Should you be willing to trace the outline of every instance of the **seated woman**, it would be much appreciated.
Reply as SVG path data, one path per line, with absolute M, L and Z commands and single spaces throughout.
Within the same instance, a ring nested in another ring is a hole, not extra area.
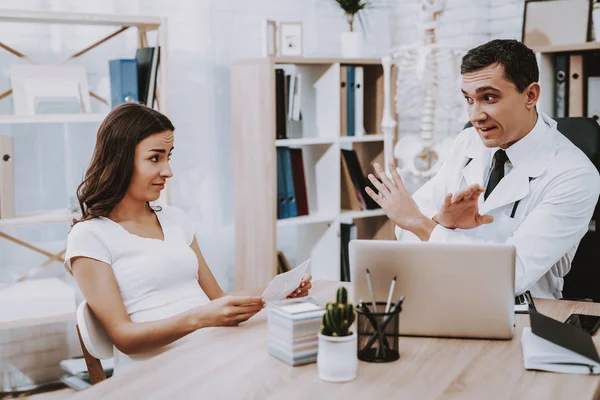
M 103 326 L 114 345 L 115 374 L 119 374 L 135 365 L 189 339 L 191 333 L 207 327 L 236 325 L 250 318 L 265 306 L 260 296 L 265 288 L 232 294 L 224 293 L 205 262 L 196 240 L 191 222 L 182 210 L 171 206 L 154 207 L 149 204 L 158 199 L 172 173 L 169 163 L 174 141 L 174 127 L 167 117 L 150 108 L 133 103 L 126 103 L 113 109 L 100 126 L 92 159 L 83 181 L 76 190 L 83 217 L 74 223 L 68 237 L 65 267 L 74 277 L 90 307 Z M 289 297 L 305 297 L 311 287 L 311 276 L 307 274 Z

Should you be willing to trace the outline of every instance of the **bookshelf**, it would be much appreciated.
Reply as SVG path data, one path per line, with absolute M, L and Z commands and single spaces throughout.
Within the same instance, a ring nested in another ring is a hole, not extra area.
M 132 16 L 93 14 L 12 10 L 0 10 L 0 23 L 45 24 L 89 25 L 114 26 L 115 30 L 64 60 L 62 64 L 77 63 L 80 57 L 106 42 L 113 39 L 129 29 L 137 30 L 138 47 L 148 47 L 148 32 L 156 31 L 156 45 L 161 47 L 157 85 L 161 92 L 156 95 L 158 108 L 161 112 L 168 115 L 168 97 L 167 27 L 165 18 L 159 17 Z M 70 124 L 81 124 L 85 126 L 78 133 L 95 135 L 98 128 L 110 109 L 108 101 L 90 91 L 90 96 L 99 103 L 96 112 L 75 114 L 49 114 L 27 115 L 5 114 L 0 115 L 0 125 L 5 133 L 13 138 L 21 132 L 37 125 L 55 124 L 64 126 L 65 132 Z M 26 215 L 8 215 L 0 218 L 0 239 L 4 239 L 43 255 L 49 259 L 40 265 L 40 269 L 55 261 L 62 262 L 64 251 L 57 254 L 52 254 L 44 250 L 37 244 L 31 244 L 17 238 L 6 230 L 17 227 L 47 224 L 68 223 L 79 215 L 65 209 Z M 30 63 L 37 64 L 37 62 L 4 43 L 0 43 L 2 48 L 15 56 L 15 62 L 19 58 L 24 59 Z M 65 173 L 70 173 L 71 160 L 69 152 L 65 151 Z M 10 101 L 12 88 L 0 94 L 0 101 Z M 168 184 L 160 201 L 168 204 L 170 201 Z M 27 273 L 17 280 L 28 279 L 31 274 Z M 135 51 L 131 57 L 135 57 Z M 19 125 L 19 129 L 13 128 Z
M 391 154 L 394 138 L 386 138 L 381 127 L 384 101 L 384 81 L 382 61 L 377 59 L 353 59 L 269 57 L 237 62 L 231 66 L 232 141 L 233 145 L 236 242 L 235 264 L 237 289 L 256 288 L 273 278 L 277 272 L 277 252 L 289 250 L 292 255 L 286 254 L 294 267 L 310 257 L 312 261 L 311 271 L 314 279 L 341 280 L 341 252 L 340 224 L 355 224 L 357 239 L 394 239 L 393 226 L 381 209 L 351 209 L 349 199 L 356 194 L 354 187 L 349 187 L 344 172 L 341 150 L 355 150 L 363 174 L 374 172 L 373 162 L 384 162 L 385 154 Z M 278 152 L 284 148 L 301 149 L 308 205 L 308 215 L 278 219 Z M 363 95 L 364 135 L 346 136 L 343 125 L 345 104 L 341 89 L 345 68 L 349 66 L 362 67 L 364 74 Z M 287 74 L 301 75 L 299 104 L 302 115 L 301 123 L 287 120 L 287 138 L 278 138 L 276 69 L 282 69 Z M 395 93 L 395 78 L 390 92 Z

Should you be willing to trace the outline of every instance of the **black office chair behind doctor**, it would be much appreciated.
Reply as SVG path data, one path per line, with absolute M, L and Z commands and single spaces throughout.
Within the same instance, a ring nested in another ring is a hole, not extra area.
M 588 231 L 582 239 L 572 263 L 571 269 L 564 280 L 563 295 L 565 299 L 582 300 L 591 300 L 600 303 L 600 234 L 596 227 L 597 222 L 600 215 L 600 201 L 596 206 Z M 600 126 L 595 119 L 583 117 L 556 118 L 557 129 L 574 144 L 583 151 L 600 172 Z M 465 125 L 465 129 L 473 125 L 469 122 Z

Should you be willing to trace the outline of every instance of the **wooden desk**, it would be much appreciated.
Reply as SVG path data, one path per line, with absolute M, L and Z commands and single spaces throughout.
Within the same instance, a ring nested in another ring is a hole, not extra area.
M 340 384 L 323 382 L 318 377 L 316 363 L 300 367 L 291 367 L 268 355 L 267 348 L 266 314 L 264 310 L 244 326 L 215 329 L 192 341 L 159 356 L 133 371 L 109 379 L 76 395 L 72 399 L 240 399 L 244 398 L 263 399 L 384 399 L 393 398 L 416 399 L 452 398 L 459 399 L 600 399 L 599 376 L 558 374 L 545 372 L 526 371 L 523 366 L 520 339 L 523 326 L 529 326 L 528 315 L 516 315 L 516 336 L 510 341 L 469 340 L 401 337 L 399 342 L 400 360 L 387 364 L 359 363 L 357 380 Z M 540 312 L 562 321 L 572 312 L 600 315 L 600 304 L 547 300 L 536 300 L 536 306 Z M 339 283 L 316 281 L 311 295 L 324 300 L 332 300 Z M 600 334 L 594 337 L 596 345 L 600 345 Z

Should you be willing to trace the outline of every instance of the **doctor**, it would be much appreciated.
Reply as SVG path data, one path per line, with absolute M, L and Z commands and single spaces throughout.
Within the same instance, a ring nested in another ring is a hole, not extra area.
M 367 188 L 369 194 L 397 226 L 396 234 L 399 240 L 416 240 L 452 243 L 506 243 L 516 246 L 516 266 L 515 289 L 517 295 L 529 289 L 534 297 L 562 298 L 563 277 L 568 273 L 579 242 L 586 232 L 600 193 L 600 177 L 595 167 L 584 154 L 556 129 L 556 122 L 535 108 L 540 95 L 539 73 L 535 56 L 532 50 L 516 40 L 494 40 L 469 51 L 461 60 L 462 92 L 468 105 L 469 118 L 473 126 L 462 131 L 457 137 L 450 152 L 435 176 L 411 197 L 394 166 L 390 164 L 391 180 L 386 176 L 380 165 L 375 165 L 379 180 L 371 174 L 369 178 L 379 193 Z

